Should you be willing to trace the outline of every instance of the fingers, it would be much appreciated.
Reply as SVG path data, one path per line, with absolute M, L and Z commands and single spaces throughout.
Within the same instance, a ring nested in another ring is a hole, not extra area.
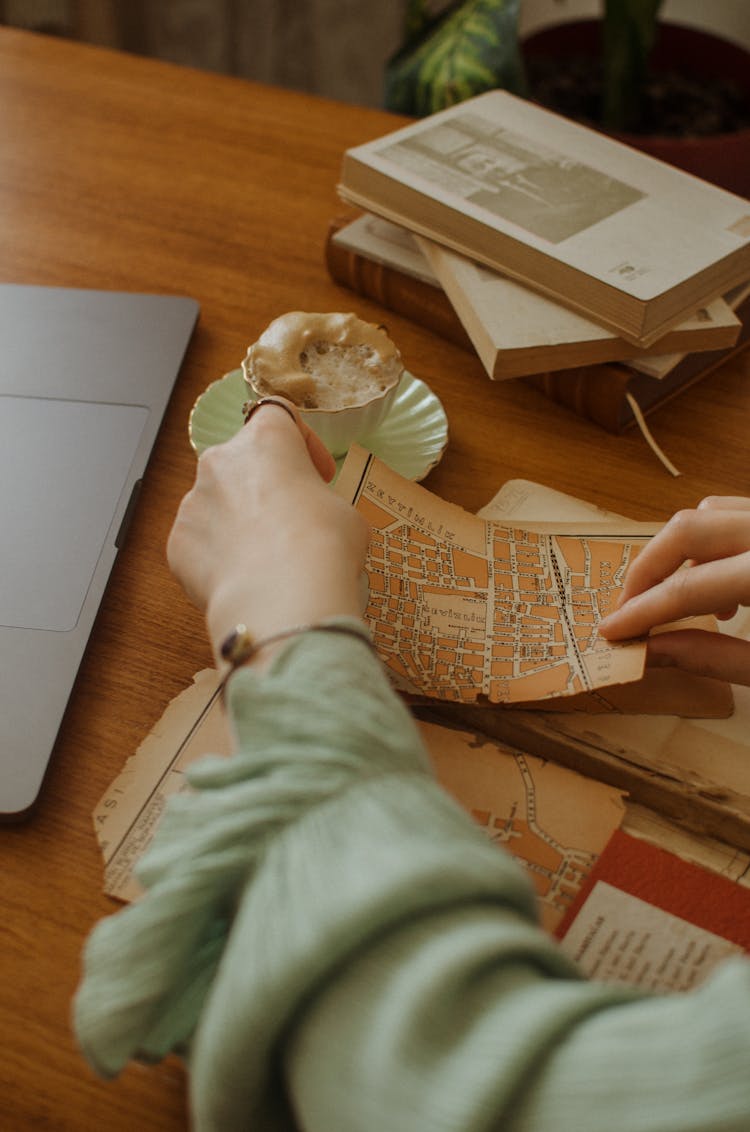
M 167 558 L 171 569 L 193 601 L 202 608 L 229 552 L 226 545 L 239 547 L 248 528 L 257 533 L 259 523 L 267 521 L 269 515 L 278 515 L 285 505 L 295 512 L 302 489 L 329 495 L 322 485 L 335 475 L 335 462 L 292 405 L 264 404 L 232 439 L 223 444 L 212 446 L 198 460 L 195 483 L 180 504 L 167 544 Z M 293 515 L 283 520 L 288 524 Z
M 743 511 L 750 511 L 750 498 L 737 496 L 712 496 L 704 498 L 698 505 L 698 510 L 713 509 L 717 509 Z
M 686 562 L 706 563 L 740 554 L 750 549 L 750 508 L 740 509 L 708 506 L 703 508 L 678 512 L 640 553 L 628 570 L 622 596 L 621 604 L 667 578 Z M 727 608 L 726 601 L 720 608 Z
M 336 472 L 336 462 L 323 443 L 302 418 L 297 407 L 291 401 L 278 397 L 271 401 L 265 402 L 229 444 L 236 444 L 238 451 L 253 451 L 256 457 L 261 454 L 273 459 L 277 472 L 286 467 L 296 465 L 299 447 L 293 440 L 295 431 L 301 436 L 309 458 L 323 480 L 330 483 Z
M 317 435 L 302 418 L 296 405 L 284 398 L 278 397 L 277 401 L 284 401 L 286 409 L 281 411 L 289 418 L 289 412 L 291 412 L 304 441 L 311 461 L 323 480 L 327 483 L 334 478 L 336 471 L 336 464 L 334 458 Z M 246 427 L 251 429 L 260 416 L 268 413 L 270 408 L 277 421 L 281 414 L 273 410 L 273 402 L 266 402 Z
M 750 551 L 714 562 L 699 564 L 680 570 L 624 602 L 619 609 L 602 621 L 599 628 L 602 636 L 610 640 L 642 636 L 655 626 L 691 616 L 729 612 L 731 602 L 744 605 L 750 604 Z
M 733 616 L 739 605 L 750 605 L 750 499 L 742 497 L 708 497 L 695 509 L 678 512 L 640 553 L 628 570 L 619 608 L 601 622 L 600 633 L 607 639 L 613 640 L 644 635 L 655 626 L 691 616 L 711 614 L 723 619 Z
M 306 433 L 305 438 L 308 451 L 313 464 L 323 480 L 328 484 L 332 481 L 336 473 L 336 463 L 334 458 L 314 431 L 302 421 L 302 426 Z
M 686 671 L 736 684 L 750 685 L 750 642 L 736 638 L 701 630 L 679 630 L 655 634 L 649 638 L 647 660 L 650 665 L 660 667 L 674 666 Z

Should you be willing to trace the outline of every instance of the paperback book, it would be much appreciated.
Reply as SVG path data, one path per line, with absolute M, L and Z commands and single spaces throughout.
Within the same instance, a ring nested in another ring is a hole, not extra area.
M 469 336 L 490 378 L 497 380 L 614 361 L 644 361 L 647 373 L 651 357 L 658 351 L 658 358 L 677 352 L 686 353 L 734 346 L 739 336 L 740 322 L 723 297 L 713 300 L 674 327 L 647 349 L 636 346 L 577 313 L 505 276 L 423 237 L 416 236 L 416 241 L 431 266 Z
M 369 239 L 352 241 L 349 231 L 350 217 L 333 220 L 325 240 L 325 262 L 333 281 L 425 327 L 465 349 L 475 352 L 475 347 L 434 273 L 425 277 L 424 259 L 411 235 L 399 227 L 389 223 L 390 236 L 375 240 L 373 232 L 382 237 L 381 229 L 370 224 Z M 635 419 L 629 398 L 633 398 L 645 416 L 695 382 L 708 376 L 732 355 L 747 346 L 749 337 L 750 300 L 744 287 L 731 294 L 741 299 L 734 312 L 741 325 L 735 346 L 671 356 L 669 366 L 659 365 L 659 378 L 635 369 L 646 360 L 586 365 L 563 370 L 551 370 L 521 378 L 551 400 L 617 434 L 632 425 Z M 400 249 L 399 261 L 394 260 L 392 252 L 397 245 Z M 657 355 L 649 355 L 652 366 Z
M 583 365 L 631 359 L 641 361 L 649 374 L 662 363 L 665 355 L 730 347 L 736 343 L 742 325 L 725 298 L 716 299 L 671 330 L 648 350 L 642 349 L 576 313 L 489 268 L 373 215 L 362 215 L 344 225 L 331 237 L 336 244 L 443 289 L 491 379 L 500 380 Z M 652 351 L 659 351 L 652 366 Z
M 750 278 L 750 204 L 746 200 L 505 91 L 493 90 L 344 152 L 339 189 L 343 199 L 487 265 L 581 313 L 640 346 L 648 347 L 700 307 Z

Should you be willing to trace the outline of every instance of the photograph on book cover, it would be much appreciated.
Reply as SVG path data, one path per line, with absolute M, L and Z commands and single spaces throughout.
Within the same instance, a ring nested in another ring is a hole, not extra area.
M 555 244 L 579 233 L 643 198 L 644 193 L 621 181 L 573 159 L 569 155 L 532 141 L 515 132 L 501 128 L 480 114 L 468 110 L 446 123 L 437 123 L 380 150 L 381 158 L 400 166 L 549 242 Z

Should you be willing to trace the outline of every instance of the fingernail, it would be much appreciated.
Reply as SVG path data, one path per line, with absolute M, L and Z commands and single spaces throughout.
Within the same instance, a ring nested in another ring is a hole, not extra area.
M 610 629 L 612 622 L 617 620 L 617 611 L 615 611 L 602 618 L 599 623 L 598 630 L 601 633 Z

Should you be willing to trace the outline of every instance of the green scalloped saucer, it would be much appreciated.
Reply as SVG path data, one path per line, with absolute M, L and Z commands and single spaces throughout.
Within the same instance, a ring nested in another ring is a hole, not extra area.
M 371 436 L 360 439 L 361 445 L 406 478 L 420 481 L 437 465 L 447 445 L 448 429 L 446 414 L 440 401 L 424 382 L 405 371 L 391 409 L 386 418 Z M 189 431 L 191 445 L 199 456 L 208 447 L 226 441 L 242 427 L 242 406 L 250 397 L 241 369 L 236 369 L 211 384 L 197 400 L 190 414 Z

